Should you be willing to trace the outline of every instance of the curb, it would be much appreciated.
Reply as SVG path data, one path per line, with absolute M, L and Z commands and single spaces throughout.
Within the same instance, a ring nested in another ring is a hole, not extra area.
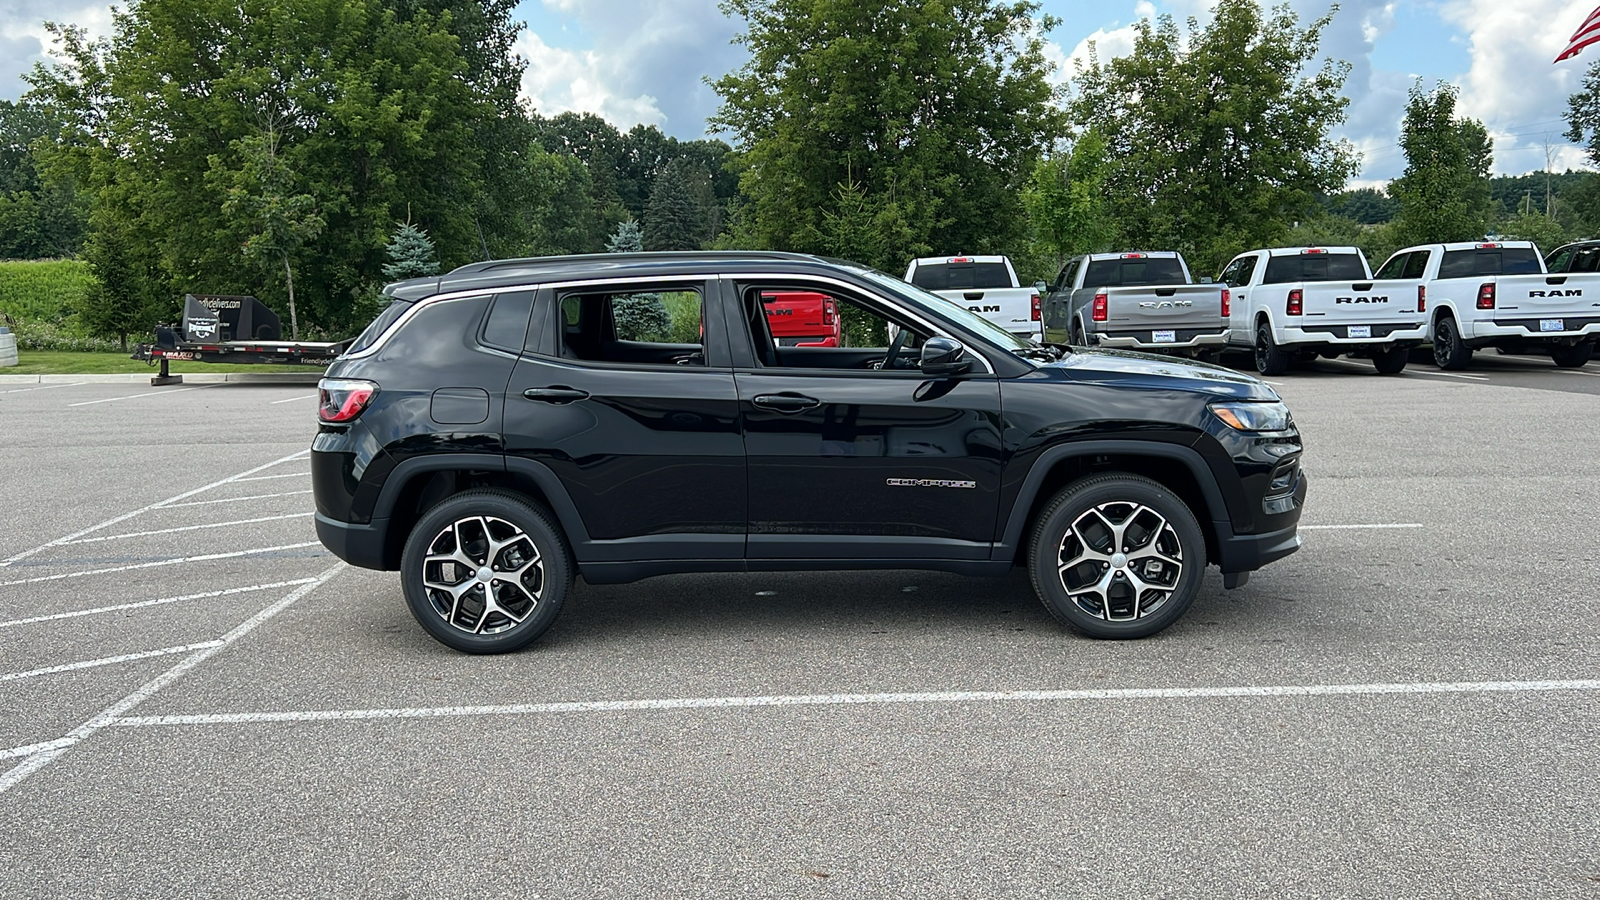
M 203 384 L 235 383 L 253 384 L 315 385 L 323 375 L 320 371 L 303 373 L 181 373 L 184 383 Z M 154 373 L 154 369 L 150 374 L 136 373 L 96 374 L 32 374 L 26 375 L 0 374 L 0 384 L 57 384 L 64 383 L 87 384 L 148 384 Z

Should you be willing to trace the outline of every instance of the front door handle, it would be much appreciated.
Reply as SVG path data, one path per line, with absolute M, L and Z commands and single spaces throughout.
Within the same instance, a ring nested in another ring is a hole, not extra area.
M 751 400 L 752 404 L 759 408 L 782 413 L 793 413 L 817 407 L 821 404 L 820 400 L 800 394 L 787 393 L 758 395 Z
M 523 392 L 523 396 L 527 399 L 558 404 L 563 404 L 588 398 L 590 393 L 585 391 L 564 386 L 552 386 L 554 387 L 528 389 Z

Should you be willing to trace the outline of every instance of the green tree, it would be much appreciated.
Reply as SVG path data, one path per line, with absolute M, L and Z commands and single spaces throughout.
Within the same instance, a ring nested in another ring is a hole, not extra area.
M 1547 252 L 1566 242 L 1567 233 L 1559 221 L 1540 212 L 1530 211 L 1509 216 L 1503 219 L 1495 227 L 1502 238 L 1512 240 L 1531 240 L 1543 251 Z
M 631 253 L 642 252 L 644 248 L 641 228 L 635 220 L 630 219 L 618 224 L 607 243 L 606 252 L 611 253 Z
M 1117 230 L 1108 210 L 1104 192 L 1107 166 L 1105 141 L 1093 130 L 1076 140 L 1069 154 L 1060 154 L 1040 162 L 1023 193 L 1023 202 L 1028 214 L 1042 267 L 1052 276 L 1069 257 L 1081 253 L 1106 250 L 1116 238 Z
M 734 229 L 737 242 L 786 250 L 822 251 L 840 230 L 828 217 L 859 217 L 860 211 L 840 207 L 866 196 L 878 215 L 892 208 L 909 233 L 892 260 L 861 260 L 900 268 L 909 256 L 932 251 L 1005 252 L 1025 239 L 1019 189 L 1046 145 L 1062 130 L 1041 35 L 1057 22 L 1039 14 L 1039 3 L 969 0 L 917 3 L 839 3 L 832 0 L 724 0 L 722 10 L 746 24 L 738 39 L 751 53 L 747 64 L 713 83 L 723 102 L 711 124 L 735 136 L 735 162 L 746 199 Z
M 1398 204 L 1382 190 L 1369 187 L 1343 191 L 1328 198 L 1325 205 L 1331 214 L 1363 224 L 1379 224 L 1390 221 L 1397 211 Z
M 36 156 L 36 145 L 53 143 L 60 131 L 60 123 L 44 108 L 35 103 L 0 100 L 0 258 L 32 258 L 74 255 L 81 246 L 86 226 L 87 209 L 77 196 L 71 178 L 49 178 L 40 168 Z
M 675 159 L 666 164 L 652 186 L 643 224 L 644 245 L 651 250 L 699 250 L 711 237 L 708 226 L 709 211 L 705 206 L 710 178 L 702 171 L 694 171 L 685 160 Z M 695 189 L 698 182 L 701 190 Z
M 1395 234 L 1405 245 L 1481 239 L 1487 230 L 1490 210 L 1489 172 L 1492 161 L 1492 142 L 1481 121 L 1455 117 L 1457 87 L 1443 82 L 1431 91 L 1424 90 L 1420 81 L 1411 88 L 1400 140 L 1408 163 L 1402 175 L 1389 184 L 1389 193 L 1398 201 L 1398 212 L 1394 220 Z
M 1106 139 L 1110 164 L 1105 183 L 1106 200 L 1127 244 L 1146 248 L 1182 250 L 1199 271 L 1215 270 L 1237 251 L 1269 244 L 1310 212 L 1318 197 L 1342 188 L 1356 169 L 1356 153 L 1348 142 L 1331 140 L 1329 131 L 1345 120 L 1348 100 L 1340 94 L 1351 65 L 1327 58 L 1318 67 L 1321 34 L 1332 19 L 1332 11 L 1303 27 L 1287 5 L 1265 12 L 1255 0 L 1219 0 L 1212 21 L 1202 29 L 1191 19 L 1185 36 L 1169 15 L 1137 24 L 1133 53 L 1102 64 L 1092 53 L 1090 64 L 1078 73 L 1071 113 L 1078 128 L 1095 130 Z
M 613 298 L 613 315 L 619 333 L 651 337 L 657 340 L 668 340 L 672 335 L 672 318 L 659 294 L 647 293 Z M 642 230 L 636 221 L 629 219 L 618 224 L 608 241 L 606 253 L 636 253 L 644 250 Z
M 169 309 L 170 304 L 163 302 L 164 285 L 157 256 L 135 236 L 111 224 L 95 228 L 83 247 L 83 257 L 95 278 L 73 306 L 73 312 L 81 326 L 92 336 L 119 339 L 122 350 L 127 351 L 129 334 L 149 332 Z
M 384 278 L 395 281 L 438 275 L 440 269 L 434 245 L 425 230 L 408 222 L 398 224 L 391 240 L 385 249 L 389 261 L 382 267 Z

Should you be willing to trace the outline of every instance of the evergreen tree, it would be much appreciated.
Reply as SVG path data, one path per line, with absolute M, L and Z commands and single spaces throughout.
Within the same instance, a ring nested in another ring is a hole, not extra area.
M 433 276 L 439 274 L 439 266 L 432 241 L 424 230 L 408 222 L 398 224 L 391 240 L 385 249 L 389 260 L 382 268 L 383 276 L 392 282 L 412 278 Z
M 693 172 L 688 162 L 675 158 L 665 166 L 654 182 L 646 208 L 643 235 L 645 247 L 654 251 L 699 250 L 710 236 L 707 232 L 707 215 L 692 179 L 709 180 L 703 171 Z
M 639 224 L 630 218 L 618 224 L 615 230 L 609 239 L 606 248 L 607 253 L 627 253 L 644 251 L 642 233 Z
M 613 299 L 613 316 L 618 334 L 628 339 L 662 341 L 670 339 L 672 326 L 671 317 L 660 296 L 656 294 L 636 294 Z M 641 228 L 636 221 L 629 219 L 618 224 L 607 244 L 607 253 L 633 253 L 643 251 Z

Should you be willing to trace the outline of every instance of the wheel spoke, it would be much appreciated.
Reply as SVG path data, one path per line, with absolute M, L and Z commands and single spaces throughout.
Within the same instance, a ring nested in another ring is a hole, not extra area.
M 541 604 L 543 557 L 529 533 L 509 520 L 487 515 L 463 517 L 439 531 L 423 560 L 422 584 L 431 597 L 434 610 L 451 627 L 470 634 L 482 635 L 497 634 L 514 628 L 526 621 Z
M 1062 539 L 1057 573 L 1070 599 L 1083 612 L 1105 621 L 1130 622 L 1155 612 L 1175 594 L 1183 572 L 1183 546 L 1169 518 L 1154 508 L 1139 503 L 1119 500 L 1105 503 L 1084 511 L 1068 527 Z

